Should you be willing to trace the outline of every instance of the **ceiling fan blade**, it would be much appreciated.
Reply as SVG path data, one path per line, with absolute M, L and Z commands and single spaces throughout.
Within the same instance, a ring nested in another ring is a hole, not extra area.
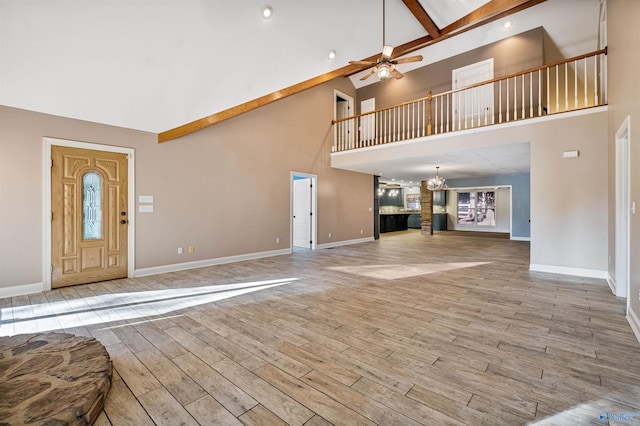
M 362 81 L 368 78 L 372 75 L 377 72 L 377 67 L 375 67 L 372 69 L 366 74 L 359 79 Z
M 394 67 L 391 69 L 391 73 L 395 79 L 400 79 L 404 77 L 404 74 L 399 71 Z
M 414 62 L 418 62 L 423 60 L 423 59 L 422 55 L 419 55 L 415 56 L 397 59 L 393 61 L 396 64 L 400 64 Z
M 382 53 L 382 57 L 385 58 L 390 58 L 393 52 L 394 48 L 393 46 L 388 45 L 384 45 L 383 48 Z
M 352 65 L 360 65 L 369 66 L 377 64 L 375 63 L 377 62 L 365 61 L 350 61 L 348 62 Z
M 360 81 L 365 80 L 370 77 L 374 74 L 378 72 L 378 67 L 374 67 L 370 69 L 368 73 L 367 73 L 361 77 L 360 76 Z

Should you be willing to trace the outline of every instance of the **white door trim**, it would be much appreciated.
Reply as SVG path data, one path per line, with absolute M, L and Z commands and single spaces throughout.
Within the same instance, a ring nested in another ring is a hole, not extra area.
M 129 213 L 128 238 L 128 277 L 135 277 L 135 271 L 135 164 L 134 149 L 114 146 L 75 141 L 44 137 L 43 141 L 42 158 L 42 189 L 43 199 L 42 222 L 43 236 L 42 257 L 43 291 L 51 291 L 51 268 L 52 262 L 51 255 L 51 213 L 52 209 L 51 202 L 51 146 L 61 146 L 127 154 L 128 158 L 128 209 Z
M 629 307 L 628 291 L 630 276 L 630 240 L 629 236 L 630 226 L 630 216 L 629 212 L 630 204 L 630 116 L 627 116 L 616 132 L 615 137 L 616 147 L 615 180 L 615 260 L 614 286 L 616 297 L 627 297 L 627 312 Z
M 317 175 L 300 172 L 290 171 L 290 216 L 289 214 L 290 221 L 290 246 L 292 250 L 294 246 L 293 242 L 294 240 L 294 226 L 293 219 L 294 199 L 293 201 L 294 193 L 294 176 L 297 176 L 311 179 L 311 200 L 312 204 L 311 209 L 312 214 L 311 223 L 311 249 L 314 250 L 317 248 L 317 223 L 318 219 L 317 208 L 317 191 L 318 179 Z
M 337 104 L 337 97 L 345 99 L 347 103 L 348 113 L 348 117 L 353 117 L 355 112 L 354 98 L 334 88 L 334 120 L 338 119 Z M 353 148 L 355 135 L 355 131 L 354 120 L 349 120 L 346 125 L 349 136 L 346 141 L 344 141 L 349 148 Z M 333 146 L 336 147 L 338 140 L 338 126 L 334 124 L 333 129 L 334 133 Z

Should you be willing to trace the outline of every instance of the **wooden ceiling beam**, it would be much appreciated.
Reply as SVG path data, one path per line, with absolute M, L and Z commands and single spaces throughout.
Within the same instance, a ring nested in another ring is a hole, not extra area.
M 324 83 L 340 76 L 349 76 L 369 68 L 365 66 L 346 65 L 346 66 L 247 102 L 194 121 L 158 134 L 158 143 L 173 140 L 250 111 Z M 432 44 L 481 26 L 546 1 L 547 0 L 493 0 L 480 8 L 442 29 L 438 38 L 434 38 L 428 35 L 395 47 L 393 58 L 403 56 Z M 375 62 L 381 55 L 380 53 L 363 60 Z
M 162 143 L 182 137 L 215 124 L 269 104 L 276 101 L 301 92 L 324 83 L 337 77 L 343 76 L 348 73 L 353 73 L 361 68 L 353 65 L 348 65 L 343 67 L 302 82 L 252 100 L 222 111 L 163 132 L 158 134 L 158 143 Z M 375 60 L 379 56 L 374 56 L 366 60 Z
M 441 33 L 443 35 L 458 31 L 468 25 L 481 21 L 487 23 L 494 21 L 496 15 L 503 17 L 508 15 L 530 7 L 542 1 L 522 0 L 492 0 L 463 17 L 454 22 L 442 29 Z M 520 6 L 525 6 L 521 10 Z
M 402 0 L 405 5 L 432 38 L 435 39 L 440 36 L 440 31 L 429 15 L 425 10 L 418 0 Z
M 476 21 L 463 18 L 455 23 L 448 26 L 441 31 L 441 35 L 438 39 L 434 39 L 428 35 L 395 47 L 393 58 L 409 54 L 433 44 L 482 26 L 546 1 L 548 0 L 518 0 L 508 0 L 512 5 L 512 7 L 497 13 L 491 14 L 487 17 L 475 16 Z M 354 74 L 361 71 L 366 68 L 363 68 L 353 73 Z

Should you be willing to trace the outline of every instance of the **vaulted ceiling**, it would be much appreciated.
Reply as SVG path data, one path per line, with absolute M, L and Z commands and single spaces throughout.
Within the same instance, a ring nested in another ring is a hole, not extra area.
M 0 104 L 15 107 L 157 133 L 255 101 L 308 81 L 358 71 L 346 68 L 348 61 L 375 57 L 380 54 L 382 43 L 382 0 L 268 0 L 275 12 L 269 21 L 260 17 L 265 0 L 142 0 L 138 1 L 88 0 L 0 0 Z M 396 46 L 395 55 L 411 52 L 425 56 L 424 62 L 403 65 L 403 72 L 542 25 L 556 52 L 565 57 L 594 50 L 599 0 L 385 0 L 386 43 Z M 350 77 L 355 86 L 374 83 L 376 78 L 361 82 L 357 73 Z M 502 26 L 507 19 L 514 22 L 508 31 Z M 326 54 L 331 50 L 336 50 L 336 57 L 330 61 Z

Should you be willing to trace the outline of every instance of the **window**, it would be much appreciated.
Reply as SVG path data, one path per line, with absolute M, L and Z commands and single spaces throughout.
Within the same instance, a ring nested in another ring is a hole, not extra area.
M 83 206 L 82 231 L 84 240 L 94 240 L 102 238 L 102 214 L 101 203 L 102 195 L 100 175 L 94 172 L 87 172 L 82 179 L 82 200 Z
M 495 211 L 495 191 L 475 191 L 473 192 L 458 192 L 458 203 L 457 224 L 461 225 L 488 226 L 496 226 Z

